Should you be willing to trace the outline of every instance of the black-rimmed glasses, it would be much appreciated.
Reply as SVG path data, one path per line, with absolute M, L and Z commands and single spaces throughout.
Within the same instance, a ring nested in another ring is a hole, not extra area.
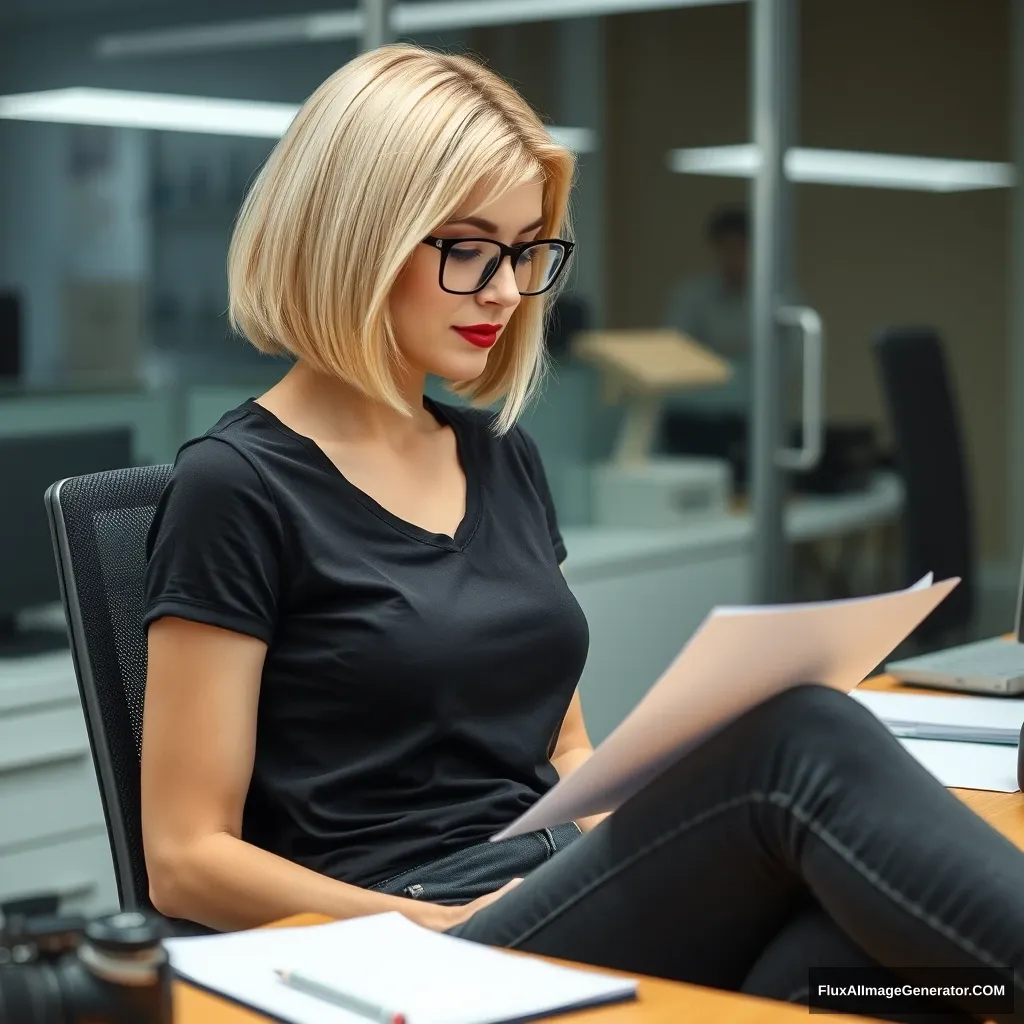
M 453 294 L 473 294 L 483 289 L 496 273 L 503 259 L 509 256 L 520 294 L 526 296 L 540 295 L 551 287 L 566 267 L 575 243 L 560 239 L 541 239 L 509 246 L 490 238 L 440 238 L 431 235 L 422 240 L 424 244 L 437 248 L 440 253 L 439 284 L 443 290 Z

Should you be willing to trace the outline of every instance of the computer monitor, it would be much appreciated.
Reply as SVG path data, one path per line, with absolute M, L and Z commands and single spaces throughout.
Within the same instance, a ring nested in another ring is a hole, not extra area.
M 66 630 L 27 627 L 21 612 L 60 600 L 59 584 L 43 497 L 49 485 L 62 478 L 132 465 L 132 433 L 129 427 L 71 431 L 0 437 L 0 573 L 0 658 L 21 656 L 67 645 Z

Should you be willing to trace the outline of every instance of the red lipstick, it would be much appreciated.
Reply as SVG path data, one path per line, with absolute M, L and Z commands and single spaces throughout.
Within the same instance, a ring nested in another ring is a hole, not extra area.
M 454 327 L 453 329 L 469 342 L 474 345 L 481 348 L 489 348 L 495 343 L 497 336 L 501 329 L 501 324 L 478 324 L 462 327 Z

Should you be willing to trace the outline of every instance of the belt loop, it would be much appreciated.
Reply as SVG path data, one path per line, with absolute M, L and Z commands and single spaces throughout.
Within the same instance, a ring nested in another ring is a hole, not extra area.
M 557 846 L 552 832 L 549 828 L 545 828 L 542 830 L 549 847 L 549 850 L 548 857 L 557 852 Z

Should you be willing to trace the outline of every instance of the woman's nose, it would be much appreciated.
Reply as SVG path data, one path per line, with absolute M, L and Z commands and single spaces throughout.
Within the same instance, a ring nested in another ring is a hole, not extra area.
M 499 303 L 505 306 L 512 306 L 517 305 L 520 299 L 520 293 L 510 258 L 505 258 L 501 262 L 497 270 L 480 294 L 486 301 Z

